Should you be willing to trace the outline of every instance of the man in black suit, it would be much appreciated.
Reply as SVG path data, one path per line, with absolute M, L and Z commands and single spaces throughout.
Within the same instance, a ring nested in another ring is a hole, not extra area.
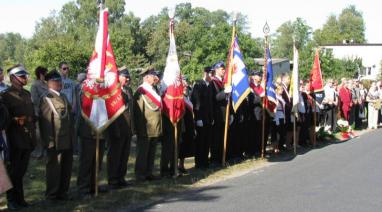
M 195 167 L 203 169 L 208 168 L 209 164 L 208 159 L 210 144 L 213 135 L 211 131 L 214 120 L 213 117 L 213 87 L 210 75 L 212 71 L 211 67 L 204 68 L 203 79 L 197 80 L 192 91 L 191 100 L 193 104 L 194 117 L 196 125 L 197 136 L 196 137 L 195 160 Z
M 222 162 L 223 147 L 224 139 L 224 131 L 226 115 L 227 99 L 227 94 L 232 92 L 232 87 L 228 87 L 224 88 L 224 82 L 223 82 L 225 74 L 225 67 L 224 62 L 220 61 L 214 65 L 214 71 L 215 73 L 211 81 L 213 89 L 212 88 L 213 94 L 213 98 L 214 102 L 213 106 L 214 116 L 213 135 L 213 139 L 211 145 L 211 165 L 216 166 L 225 165 Z M 230 124 L 233 120 L 233 114 L 230 118 Z
M 290 80 L 290 76 L 288 74 L 284 73 L 283 73 L 281 77 L 283 90 L 282 97 L 285 102 L 285 114 L 286 132 L 286 146 L 287 148 L 291 148 L 292 143 L 293 129 L 293 124 L 291 121 L 292 101 L 291 97 L 289 93 Z M 280 148 L 282 149 L 284 148 L 283 144 L 279 144 Z

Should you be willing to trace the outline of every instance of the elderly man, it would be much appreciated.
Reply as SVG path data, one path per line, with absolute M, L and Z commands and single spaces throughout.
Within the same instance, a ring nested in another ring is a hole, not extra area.
M 44 146 L 47 150 L 46 179 L 46 198 L 49 200 L 65 200 L 68 198 L 67 193 L 69 189 L 73 157 L 72 148 L 71 130 L 72 120 L 70 116 L 71 107 L 67 99 L 60 91 L 62 87 L 61 76 L 57 71 L 52 71 L 45 76 L 48 83 L 48 91 L 42 96 L 40 105 L 41 129 L 42 127 L 41 134 Z
M 162 121 L 161 106 L 162 108 L 161 98 L 154 87 L 158 76 L 154 69 L 145 69 L 140 74 L 143 78 L 143 83 L 138 88 L 134 96 L 135 101 L 134 112 L 134 119 L 137 135 L 137 154 L 135 168 L 136 179 L 140 181 L 145 180 L 155 180 L 159 178 L 153 175 L 153 170 L 157 143 L 160 142 L 162 134 Z
M 330 133 L 334 132 L 336 128 L 336 124 L 335 107 L 337 106 L 338 102 L 335 91 L 333 87 L 333 79 L 328 79 L 326 84 L 324 88 L 325 96 L 323 101 L 324 109 L 326 114 L 325 117 L 326 117 L 325 130 Z
M 35 116 L 34 107 L 31 98 L 31 94 L 26 90 L 23 87 L 27 85 L 29 74 L 22 65 L 16 65 L 7 70 L 10 77 L 11 87 L 2 94 L 5 106 L 6 106 L 10 114 L 11 122 L 6 131 L 8 139 L 10 154 L 10 159 L 8 167 L 8 172 L 13 185 L 13 188 L 7 192 L 8 208 L 12 210 L 20 209 L 23 207 L 27 207 L 30 205 L 24 200 L 23 182 L 23 178 L 26 172 L 28 165 L 31 151 L 32 151 L 35 145 Z

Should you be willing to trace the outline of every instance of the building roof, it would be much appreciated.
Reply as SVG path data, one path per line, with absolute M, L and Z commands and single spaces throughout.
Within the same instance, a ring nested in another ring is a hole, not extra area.
M 337 43 L 339 44 L 327 44 L 319 46 L 321 47 L 326 47 L 341 46 L 382 46 L 382 43 L 367 43 L 363 44 L 355 43 L 346 43 L 348 44 L 344 43 L 346 44 L 342 43 Z
M 287 58 L 272 58 L 272 65 L 273 65 L 285 62 L 289 62 L 289 59 Z M 254 58 L 254 60 L 255 64 L 263 66 L 264 64 L 264 58 Z

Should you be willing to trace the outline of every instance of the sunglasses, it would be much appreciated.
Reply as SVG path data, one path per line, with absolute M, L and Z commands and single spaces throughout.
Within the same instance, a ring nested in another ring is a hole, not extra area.
M 69 67 L 63 67 L 62 70 L 69 70 Z

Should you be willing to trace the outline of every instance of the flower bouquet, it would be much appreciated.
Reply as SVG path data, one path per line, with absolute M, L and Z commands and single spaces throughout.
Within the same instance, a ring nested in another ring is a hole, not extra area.
M 349 121 L 347 121 L 343 119 L 339 119 L 337 122 L 337 127 L 340 132 L 342 137 L 345 140 L 349 140 L 347 139 L 353 138 L 355 137 L 352 131 L 351 127 L 348 122 Z

